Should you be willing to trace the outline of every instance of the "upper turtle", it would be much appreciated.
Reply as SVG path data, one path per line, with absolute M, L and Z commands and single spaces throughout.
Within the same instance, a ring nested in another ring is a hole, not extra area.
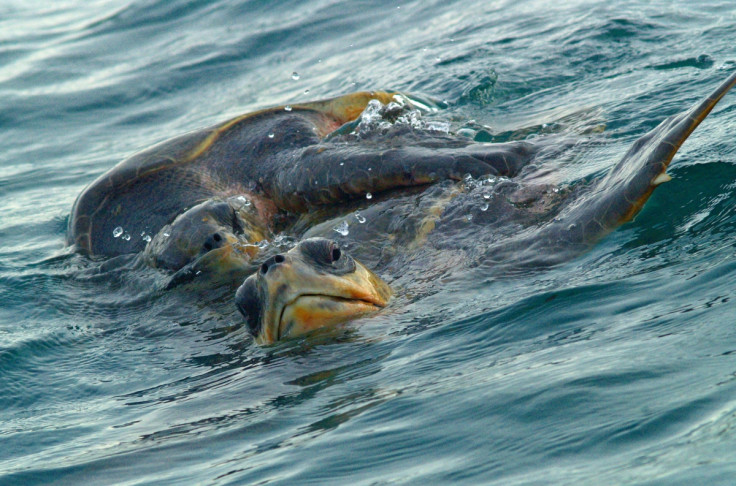
M 73 208 L 69 224 L 68 241 L 88 254 L 113 256 L 143 250 L 148 239 L 191 207 L 213 198 L 243 197 L 252 204 L 251 217 L 257 220 L 253 225 L 272 229 L 278 222 L 276 216 L 279 211 L 302 212 L 373 192 L 429 183 L 446 178 L 460 178 L 466 174 L 478 176 L 488 173 L 513 174 L 527 158 L 530 147 L 522 142 L 481 147 L 466 139 L 438 132 L 426 131 L 380 138 L 367 138 L 347 145 L 342 136 L 371 101 L 389 104 L 395 99 L 411 104 L 407 97 L 385 92 L 361 92 L 323 101 L 268 109 L 237 117 L 215 126 L 179 137 L 137 154 L 117 165 L 97 179 L 80 194 Z

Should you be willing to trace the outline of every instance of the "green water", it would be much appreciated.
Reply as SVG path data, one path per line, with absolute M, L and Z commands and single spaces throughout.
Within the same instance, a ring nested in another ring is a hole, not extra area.
M 636 138 L 712 90 L 736 68 L 736 8 L 729 2 L 439 2 L 122 2 L 69 0 L 42 6 L 11 0 L 0 8 L 0 484 L 550 484 L 730 484 L 736 471 L 736 290 L 736 95 L 728 95 L 687 142 L 668 169 L 674 180 L 658 189 L 637 218 L 607 237 L 590 252 L 562 266 L 505 279 L 491 278 L 452 286 L 329 336 L 264 348 L 253 345 L 226 294 L 203 300 L 195 294 L 155 292 L 164 276 L 78 255 L 63 246 L 73 200 L 86 185 L 126 156 L 155 143 L 261 107 L 330 97 L 361 89 L 399 89 L 447 101 L 446 118 L 457 126 L 474 119 L 497 142 L 524 133 L 532 139 L 548 130 L 578 134 L 594 124 L 606 130 L 588 134 L 563 170 L 566 178 L 598 176 L 610 169 Z

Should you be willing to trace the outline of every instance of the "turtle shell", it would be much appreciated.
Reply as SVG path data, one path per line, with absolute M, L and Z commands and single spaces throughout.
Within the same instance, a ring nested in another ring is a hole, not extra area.
M 251 194 L 254 198 L 263 193 L 262 186 L 269 173 L 276 171 L 274 154 L 284 150 L 316 144 L 335 129 L 357 118 L 371 99 L 388 102 L 393 94 L 384 92 L 361 92 L 326 100 L 293 106 L 288 110 L 283 107 L 272 108 L 237 117 L 215 126 L 187 134 L 162 143 L 122 161 L 88 186 L 76 200 L 69 223 L 68 240 L 85 253 L 111 256 L 141 251 L 146 245 L 146 235 L 152 236 L 179 214 L 208 198 L 238 194 Z

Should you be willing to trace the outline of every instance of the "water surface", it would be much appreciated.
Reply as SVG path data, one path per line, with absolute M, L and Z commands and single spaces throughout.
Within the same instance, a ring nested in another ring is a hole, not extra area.
M 179 1 L 125 2 L 68 0 L 43 6 L 12 0 L 0 6 L 0 361 L 0 483 L 7 484 L 252 484 L 385 484 L 389 483 L 584 484 L 729 484 L 736 473 L 736 211 L 736 95 L 728 95 L 683 147 L 669 170 L 674 180 L 658 189 L 641 214 L 580 258 L 556 268 L 456 286 L 331 335 L 264 348 L 253 345 L 224 289 L 213 289 L 201 296 L 156 291 L 164 276 L 78 255 L 64 247 L 66 225 L 75 196 L 90 182 L 125 157 L 152 144 L 263 107 L 329 97 L 364 89 L 400 89 L 447 102 L 446 118 L 456 129 L 472 119 L 498 141 L 520 136 L 533 138 L 549 130 L 579 134 L 593 122 L 606 130 L 592 135 L 565 167 L 569 178 L 604 174 L 636 138 L 705 95 L 736 69 L 736 7 L 730 2 L 515 2 Z

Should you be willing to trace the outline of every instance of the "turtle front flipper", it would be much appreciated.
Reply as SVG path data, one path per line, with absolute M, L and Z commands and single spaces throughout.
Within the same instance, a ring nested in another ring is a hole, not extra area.
M 277 173 L 273 182 L 263 189 L 280 208 L 301 212 L 315 206 L 322 206 L 383 191 L 429 184 L 447 179 L 460 180 L 468 174 L 476 178 L 487 175 L 498 175 L 513 176 L 522 167 L 531 160 L 535 152 L 534 147 L 527 143 L 521 142 L 489 145 L 481 147 L 454 147 L 433 148 L 414 144 L 408 143 L 399 145 L 343 144 L 328 144 L 309 147 L 302 152 L 294 164 L 286 165 Z
M 608 175 L 593 185 L 589 190 L 582 192 L 566 206 L 555 220 L 542 228 L 521 245 L 527 255 L 544 255 L 548 259 L 563 261 L 594 243 L 621 224 L 633 218 L 642 207 L 656 187 L 662 183 L 670 180 L 666 170 L 678 149 L 693 131 L 705 118 L 724 95 L 736 85 L 735 72 L 710 95 L 686 112 L 670 117 L 644 136 L 638 139 Z

